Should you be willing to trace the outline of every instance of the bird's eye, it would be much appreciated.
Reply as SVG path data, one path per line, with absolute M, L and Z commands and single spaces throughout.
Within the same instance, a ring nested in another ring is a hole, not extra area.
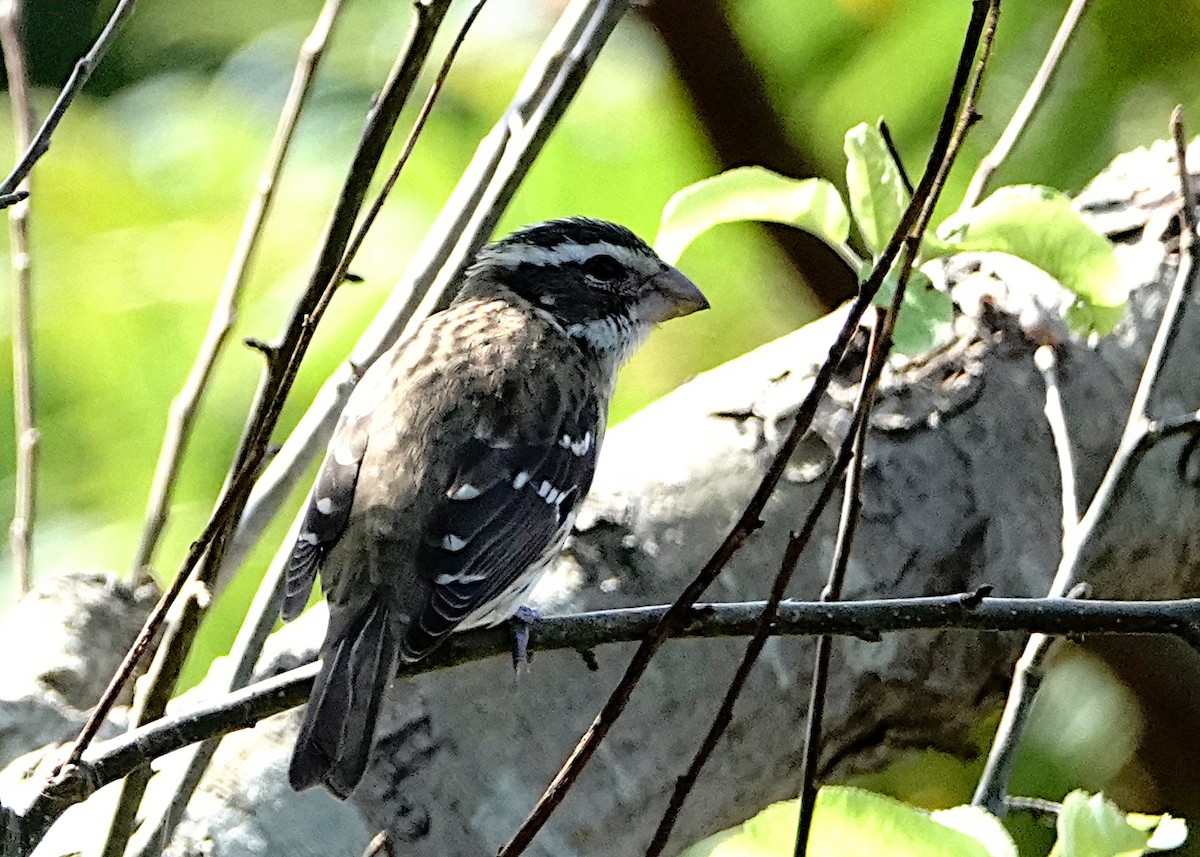
M 582 263 L 581 267 L 584 273 L 591 278 L 604 282 L 612 282 L 621 277 L 624 271 L 623 266 L 611 256 L 606 254 L 602 254 L 591 257 Z

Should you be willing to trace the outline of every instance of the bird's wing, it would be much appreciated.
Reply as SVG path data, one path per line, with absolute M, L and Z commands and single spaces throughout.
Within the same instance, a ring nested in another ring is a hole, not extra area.
M 515 608 L 524 572 L 542 566 L 551 558 L 567 534 L 578 505 L 591 485 L 605 413 L 593 392 L 538 389 L 558 383 L 550 372 L 527 381 L 531 401 L 524 404 L 545 418 L 533 436 L 504 423 L 519 417 L 520 407 L 486 420 L 456 456 L 457 469 L 427 521 L 416 556 L 416 571 L 428 587 L 427 596 L 401 638 L 401 657 L 412 662 L 424 656 L 469 615 L 489 602 L 509 600 Z
M 299 615 L 306 605 L 316 576 L 331 548 L 337 543 L 348 523 L 362 461 L 367 449 L 372 413 L 387 389 L 384 373 L 367 374 L 352 393 L 336 427 L 310 496 L 301 529 L 286 566 L 284 599 L 281 610 L 281 617 L 287 622 Z

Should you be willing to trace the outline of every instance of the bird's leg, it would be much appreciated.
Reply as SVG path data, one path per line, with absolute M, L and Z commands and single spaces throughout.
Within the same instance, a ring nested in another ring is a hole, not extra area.
M 521 605 L 509 620 L 509 626 L 513 636 L 513 644 L 512 657 L 514 670 L 520 673 L 522 666 L 527 666 L 531 659 L 529 649 L 530 628 L 542 616 L 538 609 L 524 605 Z

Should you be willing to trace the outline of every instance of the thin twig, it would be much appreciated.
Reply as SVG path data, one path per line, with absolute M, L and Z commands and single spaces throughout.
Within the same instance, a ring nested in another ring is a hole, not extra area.
M 878 382 L 890 345 L 891 331 L 899 311 L 917 251 L 949 171 L 972 123 L 984 70 L 985 70 L 995 35 L 998 0 L 986 7 L 986 12 L 979 22 L 982 29 L 981 39 L 973 44 L 970 55 L 964 53 L 958 69 L 969 68 L 976 50 L 979 51 L 979 62 L 968 87 L 966 79 L 956 75 L 959 97 L 949 98 L 957 114 L 940 163 L 929 163 L 922 178 L 922 186 L 929 187 L 928 193 L 919 201 L 919 213 L 903 239 L 898 263 L 897 288 L 879 334 L 873 338 L 870 357 L 859 394 L 867 396 Z M 710 729 L 687 773 L 679 781 L 647 856 L 660 853 L 682 805 L 704 764 L 732 719 L 733 710 L 754 664 L 761 653 L 771 629 L 768 627 L 794 573 L 801 552 L 810 538 L 817 516 L 826 504 L 834 482 L 840 478 L 856 435 L 864 428 L 870 408 L 862 406 L 871 399 L 863 397 L 855 413 L 854 425 L 834 467 L 827 476 L 826 486 L 799 534 L 790 539 L 759 627 L 748 645 L 742 661 Z M 822 659 L 828 662 L 829 644 L 819 645 L 813 698 L 819 700 L 823 673 L 819 665 Z M 803 811 L 800 817 L 802 837 L 797 838 L 797 848 L 802 851 L 807 841 L 805 815 Z M 841 590 L 836 562 L 828 591 L 835 593 Z M 810 733 L 809 747 L 815 749 L 816 733 Z M 974 10 L 976 14 L 985 12 L 984 7 L 977 3 Z M 814 715 L 819 718 L 819 707 L 810 713 L 810 724 Z M 964 44 L 971 44 L 971 26 Z M 847 561 L 848 554 L 843 553 L 840 561 Z
M 1079 522 L 1077 493 L 1075 487 L 1075 474 L 1069 429 L 1066 422 L 1066 415 L 1057 380 L 1057 357 L 1052 346 L 1042 345 L 1035 351 L 1034 358 L 1035 365 L 1042 377 L 1046 391 L 1046 401 L 1044 409 L 1059 465 L 1062 500 L 1062 532 L 1065 539 Z
M 889 350 L 887 346 L 903 301 L 902 281 L 885 316 L 877 311 L 868 349 L 869 359 L 855 406 L 852 458 L 846 476 L 843 502 L 828 581 L 820 596 L 820 602 L 840 601 L 850 557 L 850 550 L 861 512 L 866 440 L 870 423 L 870 414 L 880 375 L 874 368 L 883 366 Z M 821 744 L 821 736 L 833 636 L 823 635 L 817 639 L 810 693 L 809 712 L 805 728 L 799 797 L 797 832 L 794 850 L 796 857 L 802 857 L 806 854 L 816 797 L 816 776 Z
M 1131 482 L 1141 460 L 1157 440 L 1156 423 L 1148 411 L 1182 324 L 1182 307 L 1191 302 L 1200 269 L 1196 231 L 1195 197 L 1186 163 L 1186 145 L 1180 108 L 1176 108 L 1170 122 L 1176 145 L 1181 188 L 1181 228 L 1179 260 L 1177 271 L 1117 448 L 1099 486 L 1081 519 L 1064 538 L 1063 553 L 1048 596 L 1063 598 L 1076 583 L 1081 557 Z M 1043 672 L 1043 664 L 1052 639 L 1047 634 L 1033 634 L 1017 664 L 1001 721 L 972 802 L 999 816 L 1002 811 L 1019 740 L 1024 731 Z
M 961 205 L 962 209 L 970 208 L 977 203 L 992 175 L 1008 156 L 1040 103 L 1045 91 L 1056 70 L 1067 45 L 1089 0 L 1072 0 L 1034 78 L 1004 130 L 994 146 L 981 161 L 970 181 Z
M 459 51 L 468 33 L 487 0 L 475 0 L 445 56 L 443 62 L 390 173 L 363 218 L 334 274 L 335 281 L 345 277 L 366 236 L 395 185 L 419 138 Z
M 1052 634 L 1173 634 L 1200 652 L 1200 599 L 1161 601 L 1083 601 L 1060 599 L 992 598 L 971 592 L 942 596 L 826 603 L 785 601 L 780 604 L 770 630 L 780 636 L 836 634 L 876 642 L 883 633 L 920 630 L 1034 631 Z M 265 718 L 304 703 L 320 666 L 316 661 L 93 746 L 82 761 L 65 768 L 24 813 L 9 812 L 21 840 L 20 855 L 27 855 L 62 811 L 97 789 L 160 757 L 200 741 L 252 726 Z M 531 628 L 531 643 L 540 651 L 593 649 L 609 644 L 635 642 L 659 626 L 671 607 L 657 605 L 543 618 Z M 675 638 L 745 637 L 760 629 L 767 601 L 723 604 L 696 604 L 689 610 L 686 624 L 672 631 Z M 454 634 L 442 648 L 417 664 L 406 667 L 405 676 L 426 673 L 494 657 L 511 656 L 511 636 L 506 628 L 489 628 Z
M 16 443 L 15 501 L 10 533 L 13 567 L 18 596 L 31 590 L 33 578 L 33 533 L 37 504 L 37 470 L 39 438 L 36 422 L 36 405 L 33 346 L 32 265 L 30 238 L 30 202 L 24 201 L 9 208 L 10 255 L 13 275 L 12 306 L 14 422 Z M 23 41 L 23 0 L 5 0 L 0 5 L 0 43 L 7 77 L 15 143 L 18 157 L 30 146 L 35 121 L 31 102 Z M 26 176 L 16 188 L 28 196 L 31 180 Z
M 881 118 L 878 124 L 878 129 L 909 197 L 913 194 L 914 189 L 912 183 L 891 133 L 889 124 Z
M 780 573 L 776 578 L 758 624 L 712 723 L 696 752 L 686 772 L 677 779 L 669 802 L 646 852 L 647 857 L 660 854 L 665 847 L 684 802 L 694 786 L 704 766 L 732 719 L 734 707 L 757 659 L 768 638 L 773 635 L 775 622 L 760 620 L 777 614 L 787 584 L 803 550 L 815 529 L 817 523 L 833 496 L 840 478 L 849 465 L 866 417 L 866 410 L 856 407 L 852 424 L 826 477 L 820 493 L 810 509 L 799 531 L 792 534 L 787 543 Z M 874 388 L 883 364 L 869 363 L 865 369 L 861 389 Z M 872 377 L 869 373 L 873 366 L 877 371 Z
M 74 764 L 92 740 L 136 664 L 164 622 L 167 613 L 203 559 L 208 570 L 215 571 L 220 559 L 217 555 L 239 517 L 264 457 L 269 441 L 298 368 L 321 316 L 313 310 L 320 304 L 350 231 L 357 208 L 350 203 L 361 202 L 390 132 L 411 89 L 450 0 L 431 0 L 416 5 L 416 22 L 380 98 L 370 112 L 338 206 L 327 233 L 327 239 L 309 286 L 298 302 L 277 352 L 280 357 L 269 366 L 228 480 L 209 523 L 191 547 L 171 583 L 151 613 L 139 635 L 76 740 L 64 765 Z M 197 620 L 196 610 L 183 609 L 175 626 L 181 639 L 186 639 Z M 169 646 L 175 664 L 181 664 L 186 645 Z M 165 672 L 167 680 L 156 683 L 161 700 L 174 680 Z
M 792 427 L 744 511 L 716 551 L 667 612 L 659 626 L 639 646 L 616 688 L 518 831 L 499 851 L 499 857 L 514 857 L 522 853 L 565 796 L 623 710 L 657 650 L 670 635 L 685 622 L 690 609 L 742 545 L 761 525 L 761 514 L 802 437 L 807 433 L 817 408 L 862 317 L 919 218 L 923 207 L 940 188 L 937 176 L 955 134 L 959 104 L 966 90 L 972 61 L 979 46 L 988 7 L 982 0 L 974 0 L 963 49 L 928 164 L 914 195 L 870 276 L 862 285 L 858 298 L 849 306 L 843 324 L 796 415 Z
M 257 188 L 244 218 L 238 240 L 197 357 L 180 392 L 171 403 L 167 428 L 156 466 L 141 539 L 132 563 L 135 572 L 149 565 L 169 515 L 169 504 L 182 459 L 200 403 L 206 391 L 213 367 L 236 322 L 242 292 L 249 275 L 300 115 L 311 91 L 311 85 L 337 21 L 343 0 L 326 0 L 312 30 L 302 44 L 292 79 Z
M 368 185 L 404 103 L 411 92 L 450 0 L 438 4 L 416 4 L 416 18 L 405 45 L 399 54 L 384 89 L 371 112 L 331 224 L 316 267 L 321 272 L 336 252 L 339 259 Z M 286 397 L 317 324 L 346 273 L 335 264 L 323 284 L 314 276 L 298 302 L 284 336 L 284 343 L 271 351 L 254 410 L 233 465 L 222 500 L 231 503 L 229 520 L 240 514 L 250 488 L 237 492 L 232 490 L 240 473 L 252 481 Z M 230 527 L 224 524 L 214 532 L 191 586 L 198 596 L 186 599 L 169 623 L 134 710 L 139 726 L 163 716 L 204 614 L 212 600 L 211 590 Z M 148 771 L 131 776 L 122 795 L 122 809 L 131 810 L 139 804 L 149 779 Z M 130 833 L 120 817 L 112 825 L 117 850 L 107 851 L 103 857 L 120 857 Z M 161 845 L 161 840 L 150 840 L 152 851 Z M 364 151 L 374 152 L 374 157 L 364 157 Z M 320 20 L 316 29 L 325 30 Z
M 12 171 L 0 184 L 0 197 L 15 192 L 18 186 L 29 174 L 37 160 L 49 150 L 52 136 L 67 110 L 111 45 L 119 31 L 133 11 L 136 0 L 119 0 L 100 34 L 86 55 L 77 62 L 68 80 L 37 133 Z

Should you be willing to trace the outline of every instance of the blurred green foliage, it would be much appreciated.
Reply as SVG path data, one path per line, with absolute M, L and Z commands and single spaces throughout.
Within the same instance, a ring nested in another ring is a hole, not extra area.
M 54 146 L 35 171 L 33 206 L 37 392 L 42 445 L 36 560 L 39 575 L 72 568 L 125 568 L 133 551 L 168 408 L 194 357 L 286 90 L 297 50 L 319 7 L 319 1 L 141 0 L 133 19 L 55 136 Z M 741 0 L 726 7 L 797 144 L 843 189 L 843 132 L 861 121 L 887 117 L 910 171 L 918 172 L 934 132 L 966 20 L 967 4 L 927 0 Z M 624 22 L 502 223 L 502 230 L 554 216 L 582 214 L 618 220 L 649 239 L 672 192 L 719 170 L 656 36 L 634 15 Z M 1094 0 L 1035 125 L 995 181 L 1076 189 L 1121 151 L 1163 136 L 1171 105 L 1200 116 L 1200 15 L 1167 0 L 1138 3 Z M 353 268 L 366 282 L 344 288 L 326 317 L 284 417 L 281 437 L 379 305 L 483 134 L 500 113 L 561 3 L 493 0 L 470 38 L 414 159 Z M 409 5 L 388 0 L 349 1 L 303 122 L 235 335 L 275 338 L 301 286 L 366 110 L 405 34 Z M 660 331 L 624 374 L 612 416 L 617 420 L 692 375 L 795 328 L 817 312 L 806 290 L 755 226 L 724 225 L 693 244 L 680 264 L 704 289 L 715 309 Z M 169 575 L 206 519 L 236 445 L 261 369 L 257 355 L 235 345 L 221 362 L 190 448 L 158 567 Z M 941 217 L 951 212 L 976 160 L 995 140 L 1041 58 L 1065 4 L 1006 0 L 982 112 L 944 197 Z M 114 1 L 48 0 L 29 6 L 38 113 L 45 112 L 76 55 L 101 25 Z M 205 662 L 227 645 L 271 548 L 262 548 L 224 598 L 198 658 Z M 11 422 L 0 419 L 0 524 L 12 518 L 14 444 Z M 11 376 L 9 301 L 0 298 L 0 373 Z M 7 553 L 0 562 L 0 607 L 12 594 Z M 6 111 L 0 111 L 0 137 L 12 141 Z M 4 385 L 0 408 L 11 413 L 11 387 Z

